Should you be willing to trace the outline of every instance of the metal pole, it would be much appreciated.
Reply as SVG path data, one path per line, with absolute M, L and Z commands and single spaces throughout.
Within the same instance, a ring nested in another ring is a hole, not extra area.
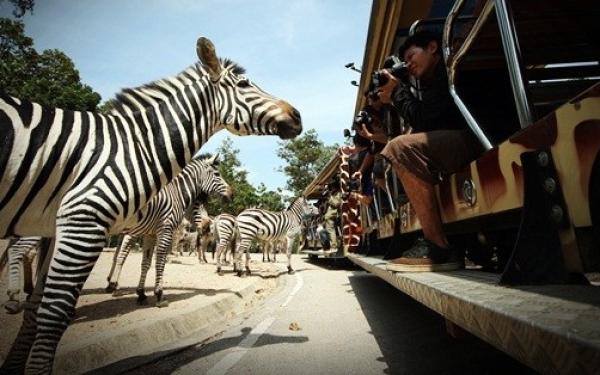
M 510 76 L 516 106 L 521 128 L 524 128 L 533 123 L 533 117 L 527 94 L 524 78 L 522 72 L 521 55 L 514 21 L 510 14 L 507 2 L 504 0 L 495 0 L 496 13 L 501 36 Z

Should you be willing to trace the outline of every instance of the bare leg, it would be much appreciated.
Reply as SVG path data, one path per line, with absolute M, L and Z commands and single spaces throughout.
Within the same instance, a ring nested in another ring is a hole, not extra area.
M 421 224 L 425 238 L 443 248 L 448 248 L 448 241 L 443 229 L 439 208 L 437 202 L 434 186 L 402 168 L 394 165 L 394 169 L 401 181 L 412 207 L 413 207 Z

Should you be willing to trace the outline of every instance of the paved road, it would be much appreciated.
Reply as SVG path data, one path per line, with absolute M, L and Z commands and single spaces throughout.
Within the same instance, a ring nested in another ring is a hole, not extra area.
M 207 341 L 166 357 L 128 373 L 144 375 L 163 373 L 190 374 L 442 374 L 479 374 L 534 373 L 496 349 L 473 337 L 457 340 L 447 335 L 441 317 L 390 286 L 378 278 L 351 266 L 339 267 L 324 259 L 311 263 L 296 256 L 294 263 L 298 272 L 289 278 L 286 287 L 251 314 L 230 322 L 224 331 Z

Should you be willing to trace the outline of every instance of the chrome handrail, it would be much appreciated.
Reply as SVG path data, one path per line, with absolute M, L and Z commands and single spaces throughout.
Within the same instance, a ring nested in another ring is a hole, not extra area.
M 505 0 L 495 0 L 495 5 L 498 24 L 506 58 L 509 72 L 517 111 L 521 127 L 524 128 L 533 123 L 533 117 L 527 94 L 522 72 L 521 55 L 514 21 L 509 12 L 508 5 Z
M 448 14 L 444 28 L 442 44 L 442 50 L 445 64 L 448 70 L 447 74 L 448 78 L 449 91 L 457 107 L 467 122 L 468 125 L 482 145 L 486 151 L 493 148 L 491 143 L 458 94 L 454 83 L 455 71 L 454 73 L 455 66 L 454 62 L 450 62 L 451 53 L 450 46 L 450 42 L 454 21 L 457 15 L 461 10 L 464 5 L 464 0 L 457 0 Z

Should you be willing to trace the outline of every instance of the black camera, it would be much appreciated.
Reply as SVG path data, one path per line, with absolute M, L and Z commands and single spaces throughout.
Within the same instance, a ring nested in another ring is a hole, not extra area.
M 385 60 L 384 65 L 384 69 L 376 71 L 372 74 L 372 82 L 374 87 L 378 88 L 384 85 L 388 82 L 388 77 L 384 74 L 383 70 L 386 70 L 395 77 L 402 80 L 406 80 L 408 76 L 408 71 L 407 64 L 395 56 L 388 56 Z
M 357 113 L 357 114 L 354 119 L 352 126 L 353 130 L 359 130 L 362 128 L 362 124 L 363 124 L 370 130 L 372 129 L 372 125 L 374 121 L 374 120 L 373 116 L 366 111 L 362 110 Z
M 350 178 L 348 181 L 348 191 L 353 192 L 361 192 L 362 190 L 361 182 L 359 178 Z

